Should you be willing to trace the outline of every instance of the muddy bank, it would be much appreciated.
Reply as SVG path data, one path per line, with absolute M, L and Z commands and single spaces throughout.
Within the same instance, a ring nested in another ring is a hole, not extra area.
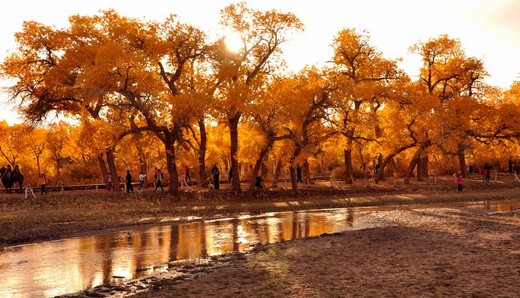
M 430 203 L 462 201 L 496 200 L 520 197 L 520 189 L 514 180 L 495 183 L 484 189 L 478 180 L 467 183 L 466 191 L 462 194 L 455 192 L 450 178 L 446 178 L 444 182 L 440 178 L 438 184 L 420 184 L 395 186 L 391 184 L 370 185 L 344 185 L 340 188 L 332 188 L 325 183 L 308 186 L 303 186 L 299 194 L 295 194 L 289 189 L 263 190 L 251 196 L 244 192 L 233 192 L 225 189 L 218 191 L 210 191 L 194 188 L 176 195 L 150 191 L 136 192 L 132 194 L 116 193 L 98 190 L 52 193 L 32 199 L 25 199 L 23 194 L 0 195 L 0 247 L 95 234 L 110 230 L 127 229 L 133 226 L 151 225 L 181 219 L 187 216 L 213 217 L 242 212 L 257 213 L 269 211 L 298 210 L 302 209 L 396 204 Z
M 101 286 L 69 297 L 177 297 L 416 297 L 516 297 L 520 291 L 518 276 L 520 272 L 520 213 L 516 211 L 503 213 L 457 208 L 444 209 L 422 209 L 407 211 L 392 211 L 376 213 L 366 217 L 346 232 L 305 239 L 254 247 L 250 252 L 243 254 L 231 254 L 186 264 L 170 263 L 167 272 L 122 284 Z

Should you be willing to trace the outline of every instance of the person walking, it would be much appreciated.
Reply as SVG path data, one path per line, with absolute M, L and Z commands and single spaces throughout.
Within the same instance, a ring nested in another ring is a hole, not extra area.
M 44 172 L 41 172 L 40 177 L 40 182 L 41 194 L 47 194 L 46 183 L 47 183 L 46 176 Z
M 132 183 L 132 176 L 129 169 L 128 171 L 127 169 L 126 180 L 126 189 L 128 194 L 131 190 L 132 192 L 134 191 Z
M 163 175 L 162 171 L 159 169 L 157 169 L 156 180 L 155 188 L 154 191 L 156 191 L 159 186 L 163 192 L 164 191 L 162 183 Z
M 144 187 L 145 179 L 147 175 L 145 174 L 141 171 L 139 174 L 138 178 L 139 182 L 139 185 L 138 190 L 140 190 Z
M 457 184 L 458 192 L 463 192 L 463 178 L 461 174 L 459 173 L 458 173 L 456 178 Z

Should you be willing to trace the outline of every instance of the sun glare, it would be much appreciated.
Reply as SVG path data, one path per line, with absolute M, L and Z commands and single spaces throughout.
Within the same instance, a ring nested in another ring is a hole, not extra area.
M 225 39 L 226 47 L 232 52 L 236 53 L 240 51 L 243 47 L 243 42 L 241 38 L 241 35 L 237 32 L 230 32 L 226 34 Z

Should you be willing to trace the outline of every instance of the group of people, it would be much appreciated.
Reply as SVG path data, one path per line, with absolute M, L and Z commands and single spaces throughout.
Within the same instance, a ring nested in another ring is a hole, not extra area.
M 159 168 L 155 167 L 154 172 L 154 181 L 155 191 L 160 187 L 163 192 L 164 190 L 163 181 L 164 177 L 163 173 Z M 133 181 L 133 177 L 130 171 L 131 170 L 127 170 L 125 178 L 125 187 L 127 194 L 134 191 Z M 142 171 L 139 172 L 138 179 L 139 185 L 137 190 L 141 190 L 145 185 L 147 175 Z M 112 177 L 110 172 L 108 172 L 107 175 L 108 190 L 110 191 L 112 189 L 113 183 Z
M 484 185 L 486 186 L 489 185 L 491 175 L 491 171 L 492 167 L 490 164 L 486 163 L 482 169 L 482 173 L 481 171 L 483 184 Z M 463 192 L 463 177 L 461 173 L 460 172 L 456 174 L 456 176 L 457 188 L 458 192 Z M 469 174 L 473 173 L 474 169 L 472 165 L 470 165 L 468 169 Z

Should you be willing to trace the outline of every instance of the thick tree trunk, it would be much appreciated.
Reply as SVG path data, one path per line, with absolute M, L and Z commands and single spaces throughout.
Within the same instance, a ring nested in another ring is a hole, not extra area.
M 238 150 L 238 124 L 241 116 L 238 112 L 233 118 L 229 119 L 230 135 L 230 140 L 231 142 L 230 149 L 231 165 L 233 174 L 232 181 L 232 191 L 241 191 L 240 183 L 240 179 L 239 166 L 237 158 Z
M 409 166 L 406 173 L 405 172 L 404 182 L 405 184 L 409 184 L 410 182 L 410 178 L 413 174 L 413 170 L 414 170 L 417 164 L 418 160 L 418 158 L 414 157 L 410 162 Z
M 199 120 L 198 124 L 200 132 L 200 145 L 198 157 L 199 166 L 199 170 L 200 184 L 203 187 L 207 187 L 208 184 L 206 172 L 205 158 L 207 147 L 207 132 L 206 132 L 204 120 Z
M 404 182 L 405 184 L 409 184 L 410 177 L 413 175 L 413 172 L 416 166 L 418 166 L 417 173 L 418 177 L 422 173 L 420 168 L 421 160 L 421 154 L 425 148 L 426 149 L 429 145 L 430 143 L 431 142 L 427 141 L 421 144 L 421 145 L 414 154 L 414 155 L 405 174 Z M 419 182 L 419 177 L 418 180 Z
M 353 183 L 353 179 L 351 179 L 353 174 L 352 161 L 352 150 L 350 149 L 344 149 L 344 155 L 346 174 L 346 183 L 351 184 Z
M 461 173 L 463 177 L 467 177 L 466 171 L 466 167 L 465 156 L 464 151 L 460 152 L 459 150 L 459 153 L 457 155 L 459 163 L 460 173 Z
M 297 181 L 297 177 L 296 170 L 295 166 L 294 166 L 296 158 L 298 157 L 301 152 L 302 148 L 299 146 L 297 146 L 294 151 L 293 154 L 290 159 L 289 166 L 291 181 L 292 188 L 294 193 L 297 194 L 299 193 Z
M 171 194 L 175 194 L 177 193 L 179 189 L 178 180 L 178 173 L 175 161 L 175 156 L 174 141 L 173 141 L 168 138 L 167 139 L 168 144 L 165 144 L 166 150 L 166 158 L 167 166 L 169 177 L 169 185 L 168 192 Z
M 414 144 L 416 143 L 407 145 L 401 147 L 391 154 L 385 157 L 385 158 L 381 164 L 380 170 L 379 172 L 374 179 L 376 184 L 378 183 L 378 179 L 379 181 L 382 177 L 382 174 L 386 167 L 389 162 L 398 154 L 416 145 Z
M 422 174 L 423 177 L 428 178 L 429 176 L 429 169 L 428 171 L 429 160 L 428 155 L 424 155 L 421 160 L 423 173 Z
M 113 149 L 109 149 L 104 153 L 106 153 L 107 161 L 112 178 L 114 189 L 114 191 L 119 192 L 121 191 L 121 186 L 119 177 L 117 173 L 117 169 L 115 163 L 115 159 L 113 153 Z

